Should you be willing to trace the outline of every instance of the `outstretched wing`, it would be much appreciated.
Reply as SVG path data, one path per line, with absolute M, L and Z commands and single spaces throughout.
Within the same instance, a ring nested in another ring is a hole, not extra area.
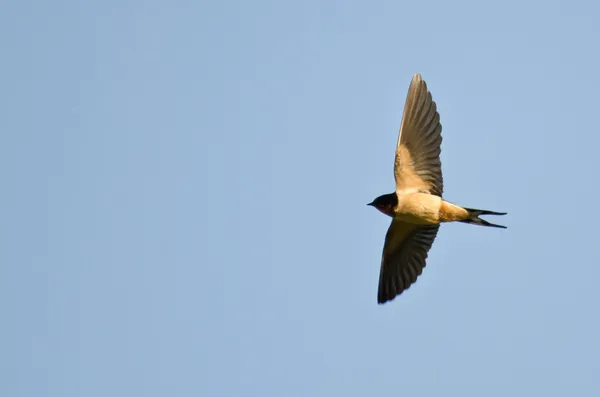
M 381 304 L 390 301 L 407 289 L 416 281 L 426 265 L 426 259 L 439 229 L 439 225 L 433 225 L 419 226 L 393 219 L 386 235 L 381 264 L 378 294 L 378 303 Z
M 436 106 L 428 89 L 420 74 L 416 74 L 412 80 L 408 92 L 397 144 L 394 170 L 396 182 L 396 190 L 414 189 L 439 196 L 443 194 L 443 181 L 440 157 L 442 138 L 441 134 L 442 128 Z

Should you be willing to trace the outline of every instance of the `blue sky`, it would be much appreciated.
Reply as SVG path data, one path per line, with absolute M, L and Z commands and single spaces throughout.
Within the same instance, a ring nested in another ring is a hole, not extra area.
M 597 249 L 598 131 L 596 118 L 600 80 L 598 5 L 592 1 L 420 2 L 303 1 L 297 2 L 19 1 L 7 1 L 0 16 L 0 88 L 0 177 L 2 181 L 0 242 L 0 396 L 326 396 L 405 395 L 416 396 L 597 395 L 600 390 L 598 290 L 600 255 Z M 393 191 L 393 155 L 406 92 L 413 73 L 423 74 L 437 103 L 444 129 L 442 151 L 446 199 L 465 206 L 509 212 L 502 230 L 455 224 L 442 226 L 423 275 L 409 291 L 388 305 L 376 305 L 380 255 L 389 219 L 366 205 L 376 196 Z

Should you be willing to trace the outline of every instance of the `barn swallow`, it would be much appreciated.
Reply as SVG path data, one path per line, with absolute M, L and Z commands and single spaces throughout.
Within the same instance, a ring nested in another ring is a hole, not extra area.
M 378 293 L 378 303 L 382 304 L 392 300 L 414 284 L 426 265 L 426 259 L 442 222 L 460 222 L 490 227 L 507 228 L 504 226 L 490 223 L 479 216 L 484 215 L 506 215 L 504 213 L 467 208 L 450 203 L 442 198 L 443 188 L 443 181 L 440 157 L 440 147 L 442 140 L 440 118 L 430 92 L 420 74 L 416 74 L 411 81 L 404 108 L 396 149 L 394 168 L 396 187 L 395 192 L 377 197 L 370 205 L 392 218 L 391 224 L 386 234 L 381 263 Z

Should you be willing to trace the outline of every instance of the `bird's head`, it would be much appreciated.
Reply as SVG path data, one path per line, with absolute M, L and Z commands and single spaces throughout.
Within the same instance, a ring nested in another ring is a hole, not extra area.
M 394 217 L 394 209 L 398 203 L 398 198 L 395 192 L 377 197 L 374 201 L 366 205 L 373 206 L 381 212 L 389 216 Z

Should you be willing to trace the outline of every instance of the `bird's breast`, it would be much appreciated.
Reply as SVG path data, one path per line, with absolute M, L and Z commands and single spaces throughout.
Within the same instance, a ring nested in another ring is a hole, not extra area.
M 416 224 L 439 224 L 439 212 L 442 201 L 440 197 L 424 193 L 411 193 L 404 195 L 399 195 L 399 201 L 395 211 L 396 217 L 406 222 Z

